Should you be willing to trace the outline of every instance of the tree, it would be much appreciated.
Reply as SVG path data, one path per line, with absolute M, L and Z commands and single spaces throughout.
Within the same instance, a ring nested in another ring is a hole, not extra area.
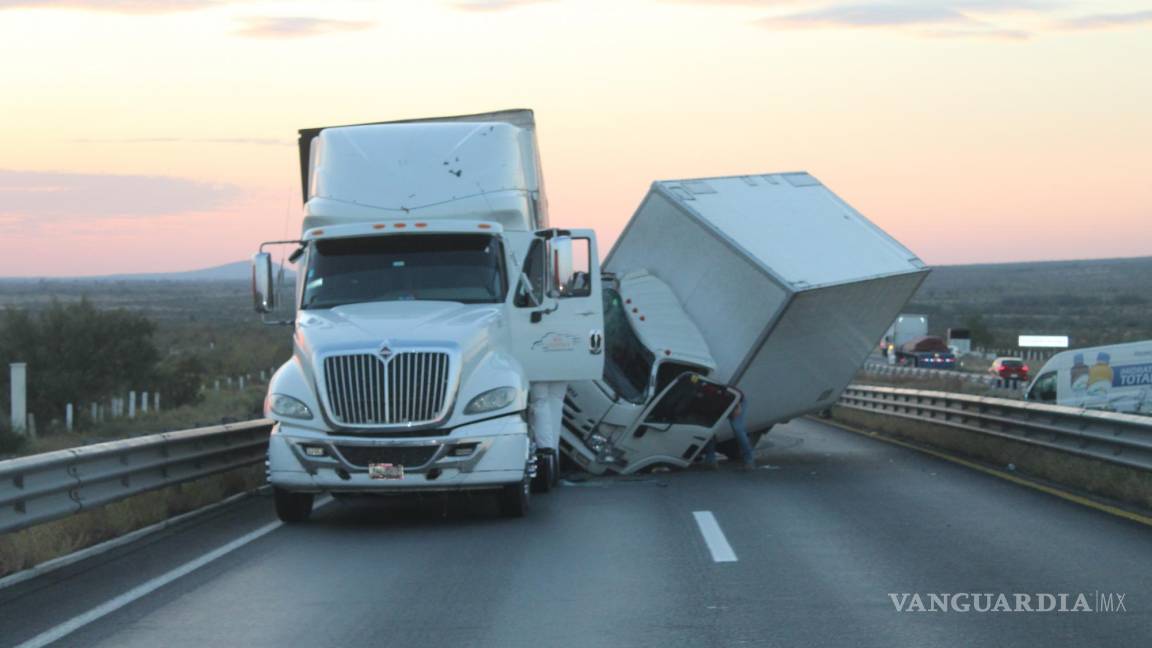
M 968 317 L 965 321 L 965 325 L 969 331 L 972 343 L 976 347 L 986 348 L 993 346 L 994 338 L 990 328 L 981 314 L 975 314 Z
M 157 387 L 164 397 L 163 407 L 176 407 L 199 402 L 203 397 L 201 389 L 206 371 L 205 363 L 199 356 L 191 355 L 184 355 L 163 362 L 158 369 L 158 376 Z
M 85 299 L 74 303 L 53 303 L 35 315 L 25 310 L 6 309 L 0 321 L 0 367 L 12 362 L 28 363 L 28 409 L 42 422 L 63 417 L 65 404 L 94 402 L 131 389 L 148 390 L 156 377 L 156 366 L 159 355 L 153 340 L 156 325 L 144 316 L 122 310 L 99 310 Z M 3 370 L 0 387 L 6 393 L 9 374 Z

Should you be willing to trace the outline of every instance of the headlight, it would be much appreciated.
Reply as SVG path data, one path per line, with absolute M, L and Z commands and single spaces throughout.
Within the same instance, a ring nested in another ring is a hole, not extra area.
M 468 415 L 488 412 L 505 408 L 515 400 L 517 392 L 516 388 L 510 387 L 501 387 L 486 391 L 473 398 L 464 409 L 464 414 Z
M 273 393 L 269 396 L 266 406 L 266 410 L 274 414 L 285 417 L 299 419 L 312 419 L 313 415 L 309 408 L 302 401 L 286 395 Z

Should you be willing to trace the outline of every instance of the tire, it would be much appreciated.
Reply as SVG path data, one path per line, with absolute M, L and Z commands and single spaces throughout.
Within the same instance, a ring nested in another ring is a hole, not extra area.
M 529 509 L 531 485 L 529 480 L 526 476 L 521 482 L 504 486 L 499 493 L 499 506 L 501 516 L 509 518 L 521 518 L 525 516 Z
M 310 493 L 295 493 L 283 490 L 279 488 L 274 488 L 274 499 L 276 511 L 280 520 L 286 523 L 298 523 L 306 521 L 309 517 L 313 509 L 314 495 Z
M 553 455 L 538 451 L 537 456 L 537 469 L 536 476 L 531 483 L 531 493 L 546 493 L 550 491 L 554 482 L 553 474 L 554 470 Z
M 552 462 L 551 466 L 552 466 L 550 475 L 552 480 L 551 485 L 552 488 L 559 486 L 561 476 L 560 463 L 560 457 L 558 453 L 553 453 L 551 457 Z

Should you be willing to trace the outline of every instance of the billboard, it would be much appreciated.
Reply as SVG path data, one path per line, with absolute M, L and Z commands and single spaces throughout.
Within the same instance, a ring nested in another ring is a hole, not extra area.
M 1018 340 L 1018 348 L 1069 348 L 1069 340 L 1068 336 L 1045 335 L 1019 335 Z

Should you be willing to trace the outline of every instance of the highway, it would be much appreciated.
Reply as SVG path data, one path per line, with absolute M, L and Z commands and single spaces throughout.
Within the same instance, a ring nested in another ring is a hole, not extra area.
M 17 646 L 115 600 L 103 617 L 89 615 L 55 645 L 100 646 L 806 646 L 967 646 L 1148 645 L 1152 624 L 1152 528 L 945 461 L 808 419 L 776 428 L 759 448 L 762 467 L 753 473 L 703 470 L 568 482 L 553 493 L 535 497 L 528 519 L 500 519 L 492 506 L 471 506 L 466 500 L 378 503 L 332 501 L 303 526 L 279 526 L 267 496 L 250 498 L 130 545 L 0 591 L 0 645 Z M 981 593 L 1120 593 L 1126 595 L 1120 612 L 900 612 L 888 594 Z M 156 579 L 231 542 L 232 550 L 161 586 Z M 699 522 L 710 517 L 717 523 L 711 533 Z M 133 587 L 153 591 L 132 601 Z

